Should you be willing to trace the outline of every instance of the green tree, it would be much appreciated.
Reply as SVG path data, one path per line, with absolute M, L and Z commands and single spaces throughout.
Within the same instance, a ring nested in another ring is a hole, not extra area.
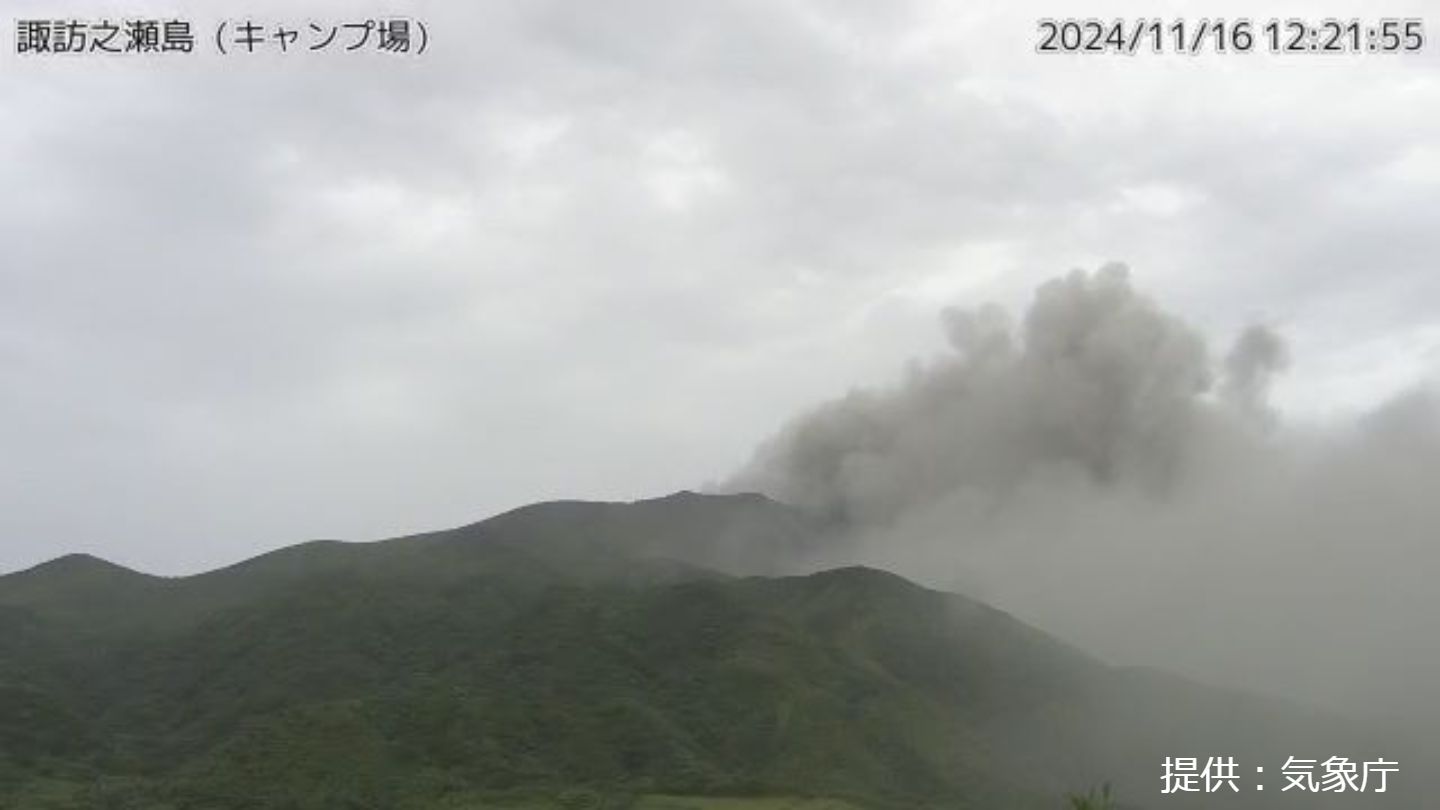
M 1071 810 L 1115 810 L 1116 806 L 1109 783 L 1105 783 L 1099 790 L 1093 788 L 1083 795 L 1071 794 L 1068 798 Z

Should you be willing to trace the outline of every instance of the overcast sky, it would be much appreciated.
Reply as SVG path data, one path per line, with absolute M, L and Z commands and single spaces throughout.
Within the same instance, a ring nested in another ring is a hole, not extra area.
M 1077 9 L 1074 4 L 885 2 L 460 2 L 408 3 L 433 36 L 424 56 L 337 53 L 218 57 L 205 41 L 193 56 L 18 58 L 12 45 L 15 18 L 170 13 L 156 4 L 93 2 L 6 2 L 0 97 L 0 573 L 80 550 L 155 573 L 188 573 L 310 538 L 370 539 L 459 524 L 538 499 L 648 497 L 726 477 L 787 417 L 856 385 L 882 384 L 945 346 L 937 315 L 946 305 L 1023 304 L 1037 283 L 1068 270 L 1123 259 L 1140 287 L 1222 343 L 1256 319 L 1285 335 L 1295 360 L 1277 402 L 1294 420 L 1333 420 L 1435 376 L 1440 368 L 1440 278 L 1434 260 L 1440 213 L 1440 42 L 1418 56 L 1037 56 L 1035 18 Z M 1193 5 L 1093 2 L 1082 11 L 1101 16 L 1423 16 L 1425 2 Z M 206 38 L 225 17 L 273 23 L 344 22 L 393 11 L 395 3 L 211 3 L 193 22 Z

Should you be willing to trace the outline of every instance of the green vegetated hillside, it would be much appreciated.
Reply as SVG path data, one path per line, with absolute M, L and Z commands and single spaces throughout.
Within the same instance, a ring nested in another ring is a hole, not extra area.
M 797 552 L 818 541 L 823 529 L 781 505 L 753 496 L 682 495 L 634 504 L 555 503 L 529 507 L 465 528 L 374 544 L 311 543 L 204 575 L 170 580 L 75 555 L 0 579 L 0 808 L 634 808 L 648 810 L 842 810 L 846 808 L 1060 808 L 1063 793 L 1113 779 L 1136 806 L 1206 807 L 1158 796 L 1161 757 L 1168 755 L 1230 755 L 1277 768 L 1299 746 L 1356 744 L 1350 729 L 1282 704 L 1207 688 L 1161 674 L 1107 666 L 979 602 L 921 587 L 877 569 L 845 568 L 803 576 L 750 577 L 731 574 L 765 551 Z M 1266 806 L 1249 794 L 1213 807 Z

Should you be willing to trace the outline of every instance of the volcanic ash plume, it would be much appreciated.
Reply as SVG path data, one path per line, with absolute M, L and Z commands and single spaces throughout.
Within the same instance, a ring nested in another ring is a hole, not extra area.
M 763 492 L 843 526 L 810 563 L 816 566 L 856 561 L 885 567 L 937 586 L 966 591 L 1115 661 L 1161 665 L 1207 680 L 1414 718 L 1413 706 L 1440 707 L 1440 637 L 1430 625 L 1440 609 L 1433 573 L 1440 569 L 1440 422 L 1433 397 L 1412 393 L 1348 422 L 1304 429 L 1288 426 L 1266 399 L 1273 381 L 1290 363 L 1286 346 L 1272 330 L 1248 327 L 1216 363 L 1197 332 L 1133 288 L 1123 265 L 1109 265 L 1094 273 L 1076 272 L 1042 285 L 1018 326 L 997 307 L 945 311 L 942 320 L 953 352 L 915 370 L 893 390 L 855 391 L 802 416 L 761 447 L 728 488 Z
M 942 320 L 954 354 L 914 372 L 897 391 L 852 393 L 801 418 L 764 446 L 731 486 L 762 491 L 782 500 L 855 523 L 882 524 L 915 507 L 962 491 L 991 498 L 1039 478 L 1081 476 L 1097 484 L 1165 489 L 1181 474 L 1205 413 L 1212 376 L 1204 342 L 1196 332 L 1132 288 L 1125 266 L 1113 263 L 1090 275 L 1079 270 L 1041 286 L 1018 331 L 999 307 L 945 310 Z M 1254 329 L 1243 336 L 1227 366 L 1226 391 L 1246 409 L 1263 410 L 1266 385 L 1285 350 L 1273 333 Z

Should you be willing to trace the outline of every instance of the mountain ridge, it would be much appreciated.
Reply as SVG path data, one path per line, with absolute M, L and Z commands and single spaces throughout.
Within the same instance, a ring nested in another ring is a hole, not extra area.
M 1131 793 L 1150 792 L 1161 751 L 1277 756 L 1287 740 L 1356 739 L 1339 723 L 1266 701 L 1107 664 L 977 599 L 927 588 L 881 569 L 853 565 L 795 574 L 744 575 L 738 562 L 768 552 L 798 558 L 826 539 L 823 526 L 764 498 L 681 494 L 629 503 L 571 502 L 531 505 L 462 527 L 372 543 L 311 542 L 184 578 L 156 578 L 83 557 L 0 579 L 0 676 L 0 753 L 0 805 L 20 807 L 255 808 L 451 808 L 490 806 L 518 789 L 546 808 L 579 790 L 604 806 L 626 807 L 646 795 L 829 797 L 859 808 L 975 807 L 1054 808 L 1061 793 L 1112 780 Z M 1235 808 L 1269 806 L 1252 797 Z
M 270 559 L 308 550 L 354 549 L 403 542 L 410 543 L 471 534 L 495 528 L 538 512 L 553 512 L 561 509 L 592 516 L 634 507 L 742 504 L 780 512 L 789 512 L 794 522 L 810 522 L 800 511 L 775 501 L 760 493 L 702 493 L 692 490 L 682 489 L 666 495 L 629 501 L 611 501 L 576 499 L 558 499 L 538 502 L 500 511 L 488 517 L 446 528 L 409 533 L 375 540 L 346 540 L 335 538 L 319 538 L 279 547 L 212 568 L 187 574 L 171 575 L 152 574 L 85 552 L 69 552 L 24 568 L 0 574 L 0 589 L 30 578 L 80 570 L 107 570 L 154 580 L 181 581 L 219 574 L 256 565 L 264 565 Z

